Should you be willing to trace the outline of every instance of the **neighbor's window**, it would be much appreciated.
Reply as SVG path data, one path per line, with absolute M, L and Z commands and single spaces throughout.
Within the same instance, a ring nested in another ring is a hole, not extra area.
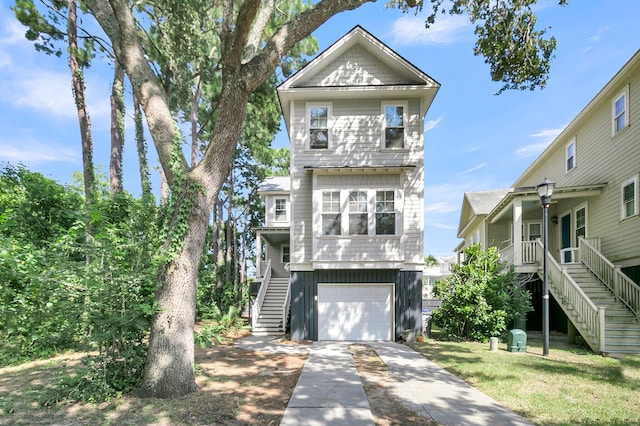
M 308 108 L 309 135 L 310 139 L 309 147 L 312 149 L 328 149 L 329 145 L 329 120 L 330 110 L 329 106 L 324 105 L 322 106 L 315 105 Z
M 566 145 L 566 170 L 567 172 L 571 170 L 576 167 L 575 156 L 575 139 L 570 142 L 570 143 Z
M 637 189 L 637 176 L 627 181 L 622 184 L 621 193 L 621 211 L 622 213 L 621 218 L 624 219 L 631 217 L 637 214 L 638 210 L 636 193 Z
M 612 103 L 612 128 L 614 136 L 623 129 L 628 126 L 628 87 L 624 87 L 626 88 L 616 97 L 614 99 Z
M 397 104 L 388 104 L 383 105 L 384 123 L 384 148 L 404 148 L 405 134 L 405 120 L 406 106 Z
M 341 219 L 340 196 L 340 191 L 335 191 L 331 192 L 322 192 L 322 235 L 341 235 Z
M 394 196 L 396 192 L 392 191 L 376 191 L 375 214 L 375 221 L 376 225 L 375 227 L 376 235 L 394 235 L 396 226 L 396 217 Z
M 367 191 L 352 191 L 349 195 L 349 235 L 368 235 L 368 208 Z
M 578 241 L 580 237 L 586 237 L 586 207 L 582 207 L 577 210 L 575 214 L 576 219 L 576 227 L 575 231 L 576 239 L 576 248 L 578 245 Z
M 290 246 L 288 245 L 283 245 L 282 248 L 282 263 L 286 263 L 285 264 L 290 262 Z
M 528 236 L 529 241 L 533 241 L 541 238 L 542 234 L 542 224 L 538 222 L 534 222 L 536 223 L 529 223 L 528 226 Z
M 286 221 L 287 219 L 286 203 L 286 199 L 276 199 L 275 202 L 275 221 Z

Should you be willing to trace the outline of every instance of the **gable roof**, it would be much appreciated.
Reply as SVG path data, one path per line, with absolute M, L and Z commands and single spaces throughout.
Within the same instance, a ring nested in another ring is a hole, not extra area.
M 471 226 L 477 223 L 481 216 L 486 216 L 501 202 L 506 195 L 513 191 L 513 188 L 482 191 L 472 192 L 465 192 L 463 199 L 463 203 L 460 215 L 457 237 L 461 238 L 465 231 Z
M 272 176 L 264 179 L 262 183 L 258 186 L 258 193 L 261 194 L 272 193 L 276 192 L 281 193 L 286 193 L 290 192 L 290 176 Z
M 295 74 L 279 85 L 277 89 L 286 125 L 289 129 L 290 103 L 298 99 L 313 99 L 320 100 L 338 99 L 344 97 L 362 97 L 391 98 L 401 96 L 405 92 L 421 98 L 421 116 L 425 115 L 439 88 L 440 84 L 387 46 L 371 34 L 358 25 L 307 64 Z M 372 68 L 372 64 L 379 65 Z M 375 71 L 381 69 L 385 72 Z

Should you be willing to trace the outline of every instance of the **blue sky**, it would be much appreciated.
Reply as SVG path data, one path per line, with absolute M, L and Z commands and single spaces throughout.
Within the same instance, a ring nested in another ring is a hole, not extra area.
M 501 84 L 491 82 L 488 67 L 482 58 L 473 56 L 474 33 L 466 17 L 441 16 L 432 29 L 424 30 L 424 15 L 402 14 L 394 10 L 385 10 L 383 1 L 335 16 L 315 33 L 322 51 L 356 25 L 362 26 L 412 63 L 443 85 L 425 119 L 425 254 L 450 255 L 459 241 L 456 236 L 460 208 L 464 192 L 509 187 L 535 158 L 599 91 L 640 47 L 640 0 L 573 0 L 567 7 L 558 7 L 557 2 L 542 0 L 536 8 L 541 26 L 550 26 L 549 33 L 557 38 L 558 46 L 547 88 L 541 91 L 508 92 L 494 96 Z M 65 58 L 48 57 L 38 52 L 24 37 L 24 31 L 9 9 L 12 2 L 3 1 L 0 7 L 0 152 L 0 162 L 22 163 L 62 183 L 72 182 L 71 175 L 82 168 L 77 118 L 72 98 L 69 72 Z M 87 70 L 88 102 L 94 136 L 94 161 L 106 171 L 109 157 L 109 99 L 111 75 L 107 67 L 96 65 Z M 140 193 L 131 123 L 127 120 L 129 146 L 125 146 L 125 187 L 134 194 Z M 274 146 L 288 146 L 287 136 L 282 133 L 275 138 Z M 154 179 L 154 189 L 158 188 L 158 180 Z

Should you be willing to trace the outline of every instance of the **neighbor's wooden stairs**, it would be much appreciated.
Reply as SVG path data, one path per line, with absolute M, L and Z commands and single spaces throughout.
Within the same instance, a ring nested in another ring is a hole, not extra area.
M 252 334 L 265 336 L 272 335 L 282 335 L 286 332 L 283 315 L 283 305 L 285 301 L 286 294 L 289 283 L 289 278 L 271 278 L 268 285 L 263 304 L 258 317 L 252 329 Z
M 640 354 L 640 323 L 630 310 L 620 301 L 614 295 L 583 263 L 563 265 L 567 272 L 580 287 L 592 302 L 598 306 L 605 308 L 605 355 Z M 572 309 L 560 300 L 559 302 L 571 317 L 570 313 Z M 583 336 L 586 340 L 590 336 Z

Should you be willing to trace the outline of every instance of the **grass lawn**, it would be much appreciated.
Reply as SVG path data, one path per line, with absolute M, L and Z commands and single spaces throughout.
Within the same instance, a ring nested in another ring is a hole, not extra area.
M 422 343 L 416 343 L 414 347 L 428 358 L 538 425 L 640 425 L 640 356 L 632 356 L 616 359 L 596 355 L 584 347 L 566 344 L 566 335 L 551 334 L 549 357 L 542 357 L 542 339 L 540 333 L 530 332 L 527 336 L 527 353 L 514 353 L 506 351 L 506 343 L 501 342 L 497 352 L 490 352 L 489 343 L 451 342 L 429 339 Z

